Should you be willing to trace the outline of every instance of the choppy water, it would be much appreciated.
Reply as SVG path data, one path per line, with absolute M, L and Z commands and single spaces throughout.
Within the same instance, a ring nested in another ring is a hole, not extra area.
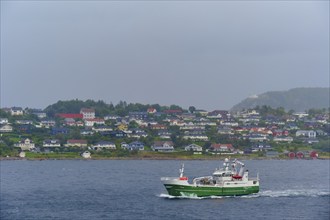
M 328 160 L 298 160 L 244 161 L 252 177 L 258 172 L 261 180 L 260 193 L 252 195 L 236 197 L 217 197 L 201 198 L 168 196 L 160 181 L 161 176 L 177 176 L 182 161 L 130 160 L 89 161 L 77 160 L 51 160 L 49 161 L 1 161 L 1 178 L 0 199 L 1 219 L 253 219 L 329 219 L 330 211 L 330 201 L 329 176 L 330 168 Z M 209 174 L 220 165 L 220 161 L 185 161 L 185 174 L 190 178 Z

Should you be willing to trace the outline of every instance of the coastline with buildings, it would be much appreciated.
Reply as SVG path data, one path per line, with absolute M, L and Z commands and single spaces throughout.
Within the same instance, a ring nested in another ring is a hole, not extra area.
M 306 159 L 329 158 L 329 110 L 317 110 L 313 109 L 305 112 L 287 112 L 282 108 L 273 109 L 266 106 L 235 112 L 230 112 L 226 110 L 215 110 L 211 111 L 199 110 L 192 106 L 186 110 L 178 106 L 163 107 L 158 105 L 131 104 L 124 106 L 114 106 L 111 113 L 108 108 L 91 107 L 83 107 L 76 111 L 70 111 L 60 106 L 64 110 L 58 112 L 51 108 L 43 110 L 14 107 L 1 109 L 0 126 L 0 159 L 78 159 L 82 158 L 95 159 L 190 159 L 204 160 L 221 159 L 229 156 L 234 158 L 249 159 Z M 66 104 L 71 108 L 78 109 L 76 105 L 67 100 Z

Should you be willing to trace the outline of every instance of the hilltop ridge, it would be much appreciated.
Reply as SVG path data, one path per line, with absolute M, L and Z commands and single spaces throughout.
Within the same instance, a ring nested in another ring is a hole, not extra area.
M 231 111 L 239 111 L 243 109 L 249 109 L 253 108 L 257 106 L 261 106 L 265 105 L 274 108 L 282 107 L 287 110 L 301 111 L 305 111 L 309 109 L 315 108 L 316 109 L 329 108 L 329 88 L 320 88 L 317 87 L 313 88 L 296 88 L 285 91 L 271 91 L 267 92 L 257 95 L 251 96 L 243 100 L 239 103 L 235 105 L 231 108 Z

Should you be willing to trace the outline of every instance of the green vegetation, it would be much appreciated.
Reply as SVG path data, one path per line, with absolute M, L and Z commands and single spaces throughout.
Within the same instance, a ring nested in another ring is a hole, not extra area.
M 171 105 L 170 107 L 166 106 L 161 106 L 158 104 L 147 105 L 136 103 L 131 103 L 127 104 L 125 101 L 121 101 L 116 105 L 111 104 L 113 103 L 107 104 L 102 100 L 96 101 L 90 100 L 84 101 L 76 99 L 76 100 L 63 101 L 59 101 L 56 103 L 47 107 L 45 111 L 50 117 L 54 117 L 58 113 L 74 113 L 76 114 L 80 112 L 81 108 L 91 108 L 95 109 L 95 113 L 100 117 L 103 117 L 107 115 L 114 115 L 123 116 L 128 115 L 129 112 L 136 112 L 147 111 L 148 108 L 155 108 L 159 112 L 169 109 L 183 109 L 179 106 L 175 105 Z

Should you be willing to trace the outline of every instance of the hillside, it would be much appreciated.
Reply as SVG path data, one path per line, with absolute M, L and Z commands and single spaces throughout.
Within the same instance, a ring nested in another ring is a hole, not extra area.
M 303 111 L 314 108 L 315 109 L 329 108 L 329 88 L 296 88 L 286 91 L 272 91 L 264 93 L 254 97 L 250 97 L 245 99 L 231 108 L 231 111 L 238 111 L 244 109 L 248 109 L 253 108 L 257 106 L 261 106 L 265 105 L 274 108 L 282 107 L 286 109 L 286 110 Z

